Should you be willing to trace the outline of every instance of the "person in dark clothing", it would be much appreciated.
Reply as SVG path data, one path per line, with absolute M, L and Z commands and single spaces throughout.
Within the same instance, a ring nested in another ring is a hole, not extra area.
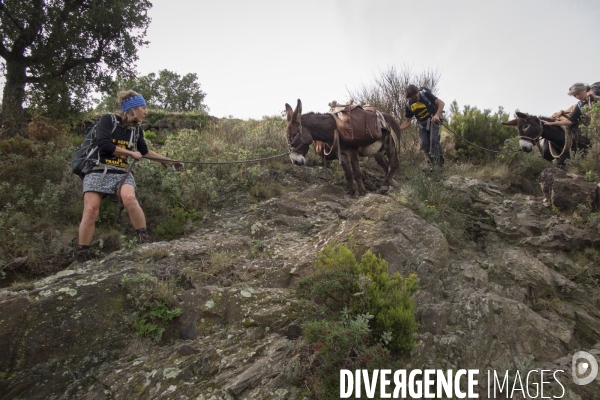
M 140 126 L 142 120 L 146 115 L 146 103 L 142 96 L 131 90 L 117 93 L 121 106 L 121 111 L 114 114 L 107 114 L 101 117 L 97 127 L 95 143 L 98 147 L 97 151 L 85 162 L 92 163 L 83 180 L 83 188 L 84 206 L 82 218 L 79 228 L 78 245 L 76 252 L 76 258 L 80 261 L 86 261 L 91 258 L 90 249 L 95 229 L 95 222 L 99 214 L 100 203 L 103 197 L 110 195 L 119 196 L 129 215 L 131 223 L 138 233 L 138 242 L 143 243 L 149 242 L 149 236 L 147 232 L 145 215 L 138 202 L 135 193 L 136 185 L 133 175 L 128 172 L 129 163 L 128 157 L 140 162 L 145 155 L 160 159 L 163 164 L 172 165 L 176 169 L 182 169 L 183 165 L 149 150 L 144 138 L 143 132 Z
M 579 125 L 583 116 L 582 109 L 585 105 L 590 105 L 596 102 L 600 98 L 591 88 L 591 87 L 582 83 L 576 83 L 570 87 L 568 95 L 575 97 L 578 101 L 577 105 L 575 106 L 568 119 L 566 119 L 555 121 L 549 121 L 541 120 L 544 125 L 566 126 L 570 127 Z
M 408 99 L 405 107 L 405 114 L 406 120 L 399 128 L 404 129 L 410 125 L 412 118 L 416 119 L 419 126 L 419 137 L 422 149 L 428 158 L 431 167 L 424 169 L 424 171 L 432 171 L 435 166 L 443 167 L 445 161 L 442 152 L 440 141 L 440 133 L 441 117 L 445 103 L 434 95 L 429 89 L 425 88 L 418 89 L 415 85 L 409 85 L 406 90 L 405 94 Z

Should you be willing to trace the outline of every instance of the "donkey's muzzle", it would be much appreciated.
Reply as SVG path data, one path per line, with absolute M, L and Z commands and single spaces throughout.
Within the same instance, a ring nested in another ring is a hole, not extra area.
M 293 152 L 289 155 L 293 164 L 299 166 L 303 166 L 306 164 L 306 160 L 305 157 L 298 153 Z
M 521 150 L 527 153 L 532 152 L 534 147 L 533 143 L 530 142 L 525 140 L 520 140 L 519 143 Z

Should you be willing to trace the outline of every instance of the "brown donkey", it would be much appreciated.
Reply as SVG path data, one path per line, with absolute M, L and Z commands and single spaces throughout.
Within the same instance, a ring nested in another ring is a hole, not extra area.
M 333 114 L 308 113 L 302 116 L 302 105 L 299 99 L 295 111 L 289 104 L 285 104 L 287 117 L 286 135 L 290 151 L 290 158 L 295 165 L 304 166 L 306 162 L 305 157 L 313 141 L 318 141 L 326 143 L 335 151 L 342 166 L 347 183 L 347 194 L 355 195 L 354 180 L 357 184 L 359 197 L 366 194 L 359 164 L 359 156 L 372 156 L 382 168 L 385 174 L 384 183 L 380 190 L 384 192 L 388 190 L 394 173 L 400 168 L 397 155 L 397 143 L 399 139 L 400 129 L 398 124 L 391 114 L 381 113 L 388 127 L 383 127 L 383 137 L 378 140 L 367 141 L 364 146 L 348 146 L 341 140 L 334 144 L 335 132 L 337 128 Z M 337 155 L 338 147 L 340 151 Z

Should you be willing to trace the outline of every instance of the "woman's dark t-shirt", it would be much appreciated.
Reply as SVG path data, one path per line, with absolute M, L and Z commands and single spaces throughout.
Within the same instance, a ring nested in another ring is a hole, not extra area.
M 98 124 L 96 134 L 96 145 L 98 146 L 99 162 L 102 164 L 114 167 L 126 169 L 128 168 L 127 156 L 117 156 L 113 154 L 117 146 L 121 148 L 133 151 L 137 150 L 143 155 L 148 154 L 148 148 L 143 135 L 143 130 L 138 126 L 131 126 L 125 127 L 121 124 L 122 120 L 120 116 L 115 116 L 118 123 L 113 133 L 113 120 L 110 113 L 102 116 Z M 134 142 L 137 135 L 137 144 Z

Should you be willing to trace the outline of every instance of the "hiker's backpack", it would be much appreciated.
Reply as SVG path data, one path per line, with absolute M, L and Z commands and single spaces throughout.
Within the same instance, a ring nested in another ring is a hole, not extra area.
M 600 82 L 596 82 L 591 85 L 590 88 L 594 93 L 595 95 L 600 97 Z
M 79 176 L 82 180 L 87 172 L 88 173 L 95 166 L 99 163 L 99 154 L 97 154 L 97 158 L 95 161 L 90 158 L 97 152 L 98 147 L 95 141 L 97 128 L 99 121 L 89 126 L 86 131 L 82 144 L 76 149 L 71 162 L 71 169 L 73 173 Z M 110 114 L 113 124 L 112 134 L 118 126 L 118 122 L 114 114 Z
M 428 94 L 432 94 L 431 90 L 425 87 L 421 87 L 418 92 L 419 94 L 420 102 L 424 104 L 426 107 L 431 118 L 437 111 L 437 104 L 434 103 L 430 101 L 430 99 L 426 96 L 427 92 Z M 409 99 L 406 99 L 406 104 L 409 109 L 410 109 L 411 103 Z
M 428 97 L 427 98 L 426 94 L 432 94 L 431 90 L 425 87 L 421 87 L 419 90 L 420 97 L 421 101 L 425 104 L 430 114 L 430 116 L 432 116 L 437 112 L 437 108 L 438 106 L 434 103 L 432 103 Z

